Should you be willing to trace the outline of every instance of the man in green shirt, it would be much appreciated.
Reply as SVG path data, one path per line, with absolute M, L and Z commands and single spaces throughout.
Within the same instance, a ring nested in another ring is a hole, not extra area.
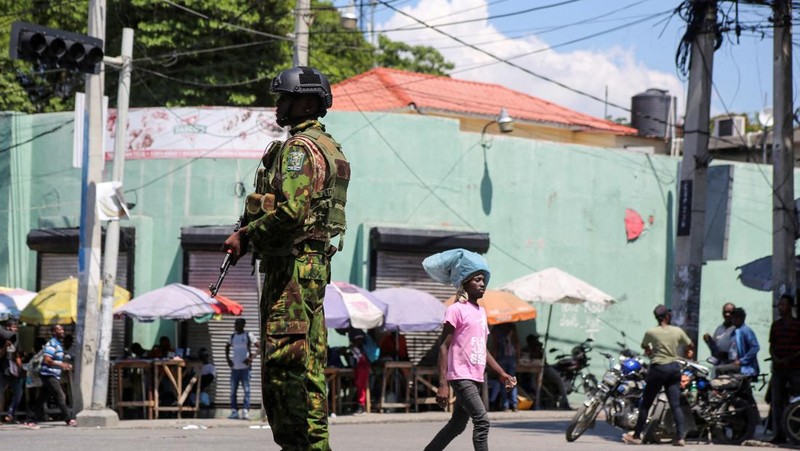
M 647 372 L 646 383 L 639 410 L 639 416 L 633 433 L 625 433 L 622 438 L 625 443 L 632 444 L 642 444 L 641 433 L 644 428 L 650 409 L 659 391 L 663 387 L 668 399 L 676 424 L 676 436 L 673 442 L 674 446 L 684 446 L 685 426 L 683 413 L 680 407 L 680 387 L 681 369 L 677 361 L 679 346 L 684 346 L 687 359 L 694 359 L 694 345 L 688 336 L 681 328 L 671 325 L 671 311 L 663 305 L 658 305 L 654 310 L 654 315 L 658 323 L 656 327 L 649 329 L 645 334 L 641 344 L 646 354 L 651 358 L 651 364 Z

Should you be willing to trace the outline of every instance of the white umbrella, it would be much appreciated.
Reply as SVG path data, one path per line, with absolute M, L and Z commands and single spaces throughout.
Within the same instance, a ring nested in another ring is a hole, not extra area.
M 548 268 L 516 279 L 500 287 L 501 290 L 510 292 L 528 302 L 538 302 L 550 304 L 546 328 L 544 348 L 546 351 L 549 335 L 550 320 L 552 315 L 552 305 L 557 303 L 572 304 L 592 303 L 607 306 L 614 302 L 613 297 L 591 285 L 557 268 Z M 536 401 L 538 406 L 540 400 L 539 396 L 542 378 L 540 373 L 537 385 Z
M 508 291 L 529 302 L 581 304 L 585 302 L 606 305 L 615 302 L 612 296 L 585 282 L 557 268 L 548 268 L 516 279 L 500 287 L 501 290 Z
M 0 320 L 5 320 L 11 317 L 19 318 L 21 312 L 31 301 L 38 293 L 16 288 L 4 288 L 0 288 Z
M 218 313 L 214 306 L 218 302 L 207 293 L 194 287 L 178 283 L 174 283 L 148 292 L 134 298 L 128 303 L 114 309 L 112 313 L 116 316 L 124 315 L 139 321 L 148 322 L 157 319 L 163 319 L 184 320 L 196 318 L 206 318 Z

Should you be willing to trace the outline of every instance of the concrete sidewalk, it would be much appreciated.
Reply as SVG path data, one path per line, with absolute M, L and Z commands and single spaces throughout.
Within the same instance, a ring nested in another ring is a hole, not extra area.
M 234 420 L 223 418 L 169 418 L 150 420 L 141 419 L 131 420 L 120 420 L 119 425 L 113 429 L 174 429 L 178 428 L 193 429 L 220 428 L 269 428 L 266 419 L 240 420 Z M 329 417 L 330 426 L 357 424 L 401 423 L 426 422 L 446 422 L 452 414 L 448 412 L 412 412 L 410 413 L 373 413 L 361 415 L 343 415 Z M 489 412 L 491 421 L 525 420 L 532 421 L 553 421 L 558 420 L 565 421 L 572 418 L 574 411 L 559 411 L 539 410 L 541 411 Z M 53 422 L 41 423 L 41 427 L 65 427 L 63 422 Z
M 145 429 L 178 428 L 192 426 L 211 428 L 223 427 L 228 428 L 257 427 L 268 426 L 266 419 L 238 420 L 232 420 L 224 418 L 185 418 L 181 419 L 172 418 L 152 420 L 121 420 L 117 428 L 126 429 Z M 331 426 L 357 424 L 403 423 L 426 422 L 446 422 L 451 416 L 451 412 L 427 412 L 393 413 L 372 413 L 361 415 L 333 415 L 328 419 Z M 527 410 L 515 412 L 489 412 L 490 421 L 569 421 L 575 415 L 575 410 Z M 762 419 L 768 415 L 768 404 L 759 403 L 759 409 Z M 605 415 L 601 412 L 597 421 L 605 421 Z M 255 415 L 257 411 L 250 414 Z
M 233 420 L 225 418 L 166 418 L 151 420 L 142 419 L 128 420 L 120 420 L 119 425 L 112 429 L 180 429 L 237 428 L 269 428 L 266 418 L 262 419 L 242 420 Z M 426 422 L 446 422 L 451 416 L 450 412 L 430 412 L 390 413 L 372 413 L 361 415 L 334 415 L 329 418 L 329 424 L 333 427 L 338 425 L 403 423 Z M 568 421 L 575 415 L 575 410 L 528 410 L 515 412 L 489 412 L 490 421 Z M 65 427 L 62 421 L 41 423 L 41 427 Z M 766 417 L 768 410 L 768 405 L 759 403 L 759 409 L 762 419 Z M 24 428 L 24 425 L 2 425 L 0 429 L 7 428 Z M 604 421 L 604 414 L 600 413 L 597 421 Z M 252 415 L 258 414 L 256 410 Z

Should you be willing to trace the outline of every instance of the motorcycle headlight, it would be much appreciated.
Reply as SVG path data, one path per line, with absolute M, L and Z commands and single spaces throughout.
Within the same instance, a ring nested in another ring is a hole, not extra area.
M 617 384 L 619 378 L 615 373 L 611 372 L 607 372 L 603 377 L 603 378 L 602 382 L 606 385 L 612 387 Z

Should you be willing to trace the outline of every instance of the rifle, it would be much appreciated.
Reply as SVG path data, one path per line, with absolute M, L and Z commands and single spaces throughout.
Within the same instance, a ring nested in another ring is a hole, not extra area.
M 211 297 L 215 297 L 223 281 L 226 276 L 230 266 L 235 264 L 232 253 L 233 253 L 232 249 L 228 249 L 219 270 L 220 273 L 216 282 L 209 285 L 209 289 Z M 245 219 L 243 214 L 234 225 L 233 232 L 237 232 L 241 227 Z M 241 244 L 246 250 L 247 243 L 245 242 Z

